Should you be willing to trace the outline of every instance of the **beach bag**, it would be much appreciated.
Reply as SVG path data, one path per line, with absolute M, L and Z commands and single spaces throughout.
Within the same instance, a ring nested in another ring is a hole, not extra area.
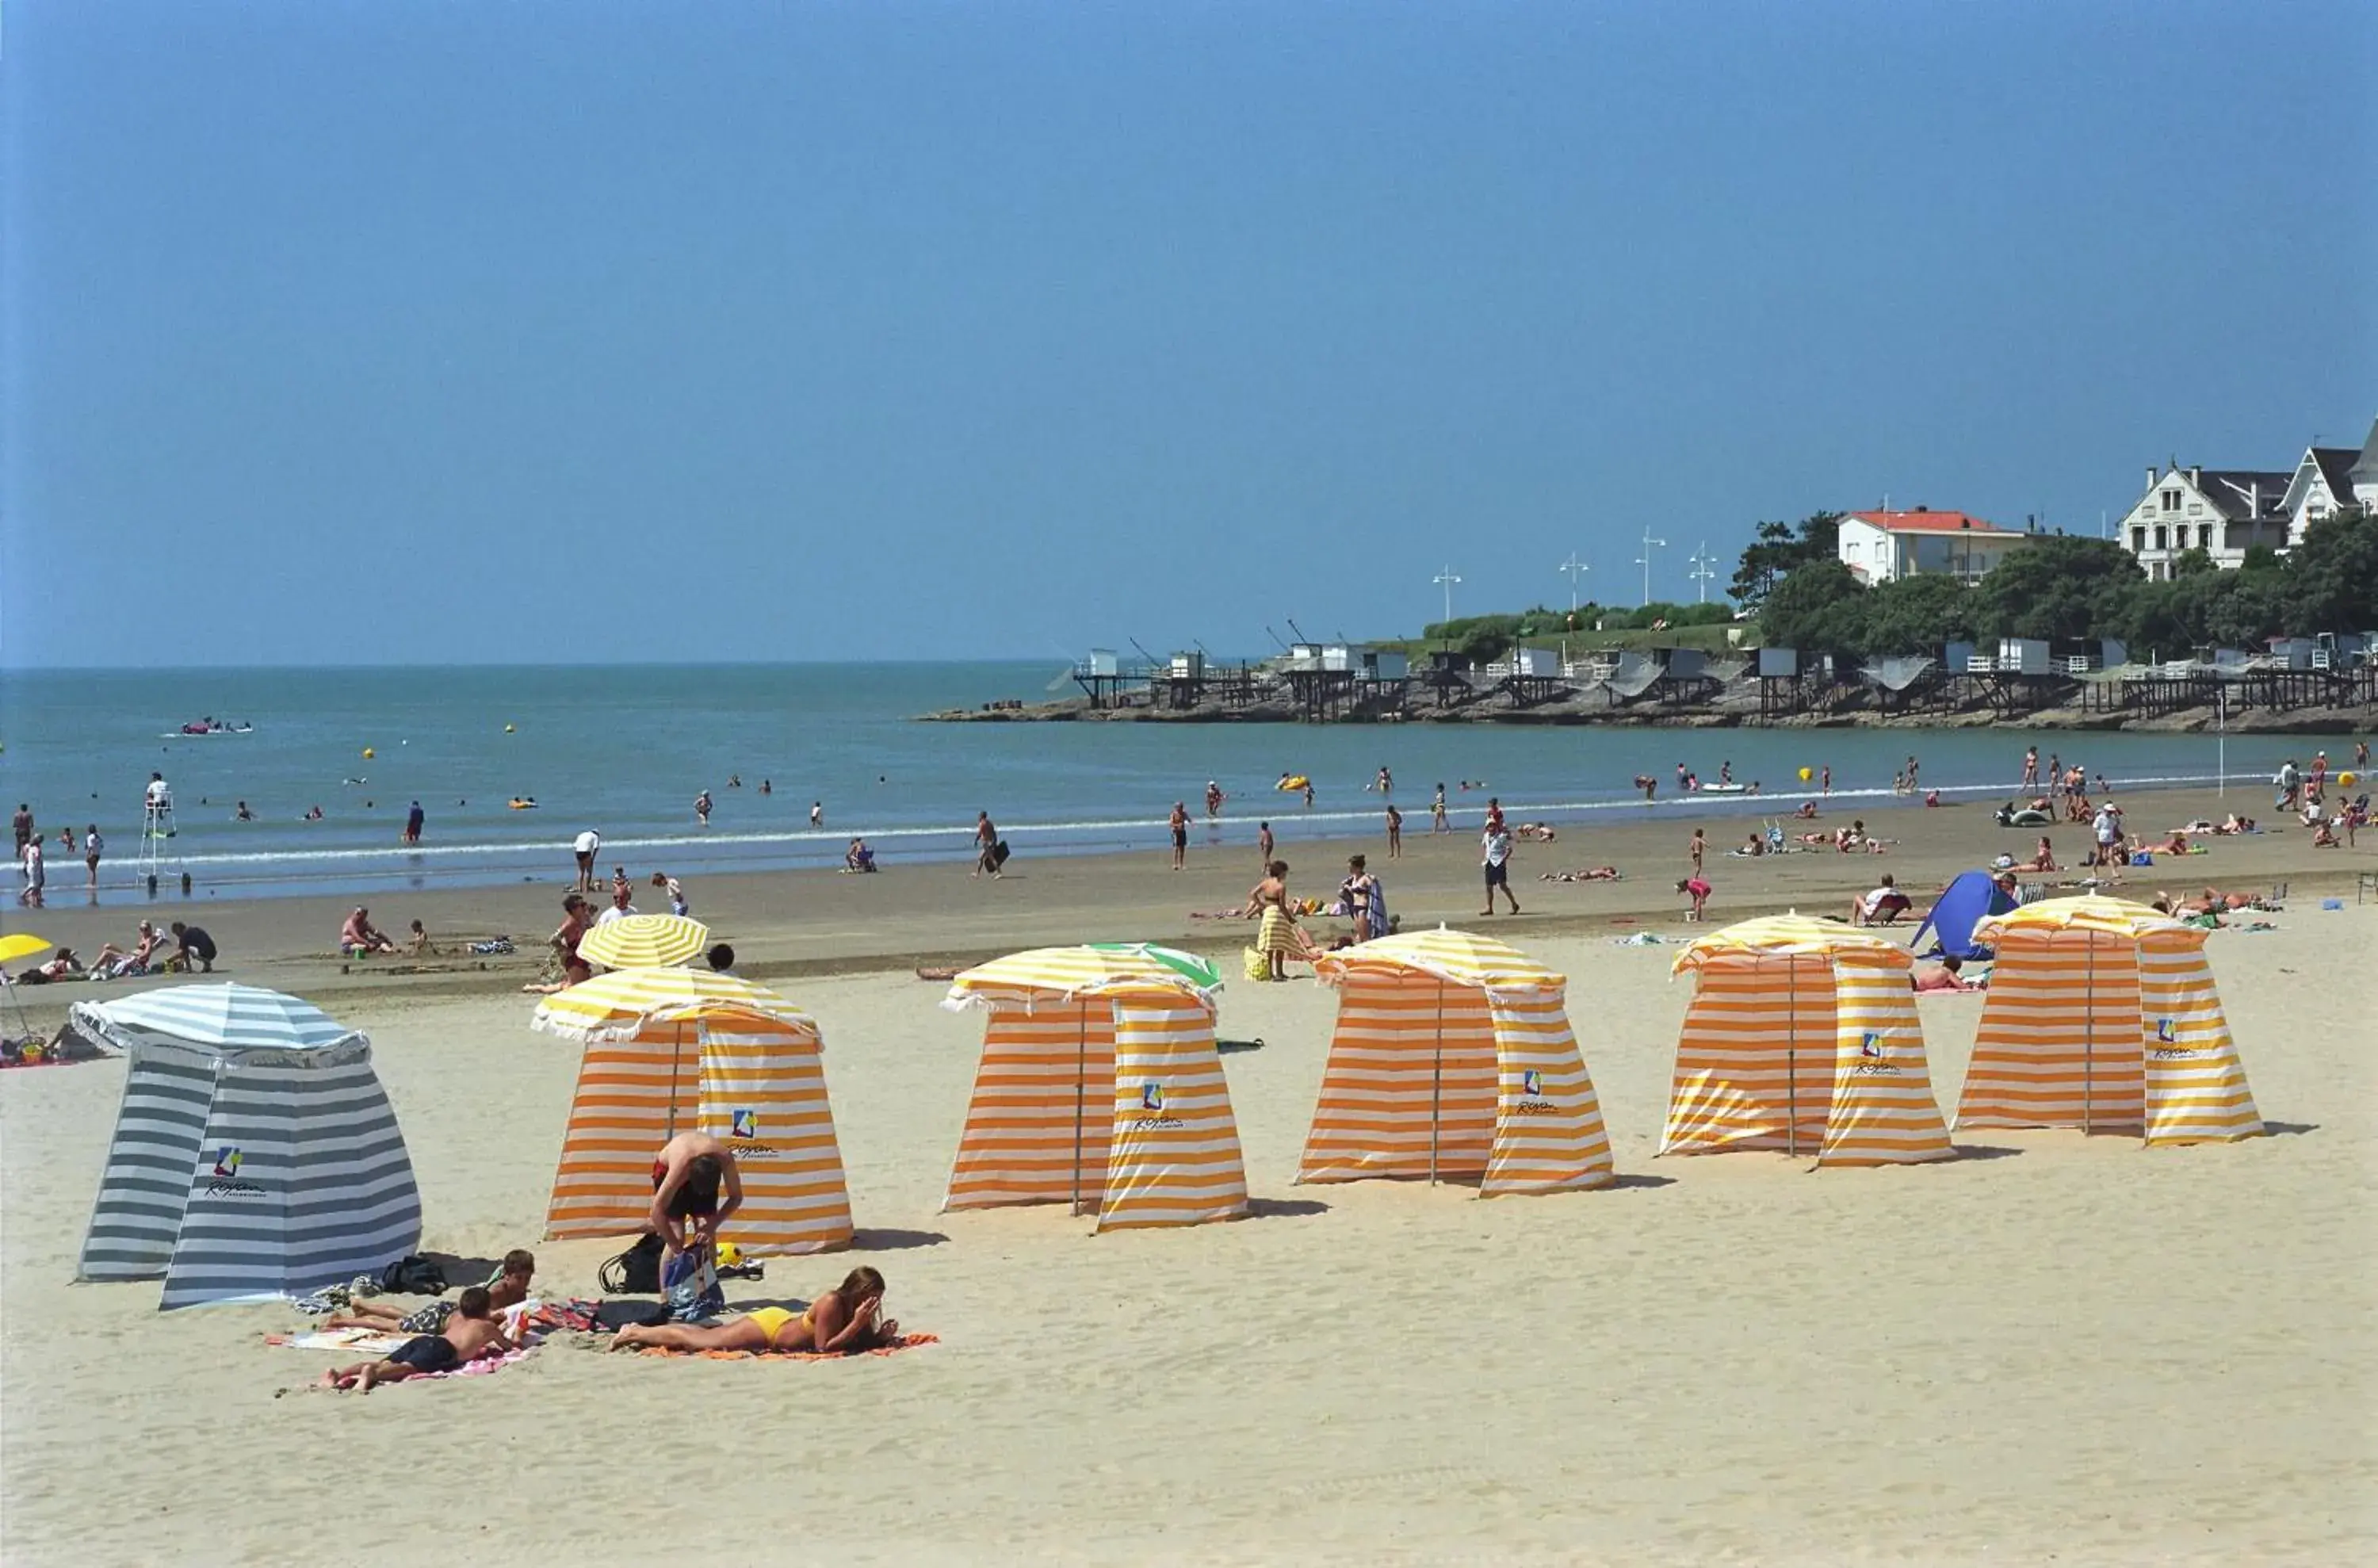
M 1245 979 L 1254 982 L 1267 982 L 1270 976 L 1269 961 L 1266 954 L 1256 947 L 1249 947 L 1243 950 L 1243 972 Z
M 680 1322 L 714 1318 L 725 1309 L 725 1297 L 719 1282 L 715 1255 L 711 1247 L 680 1253 L 671 1260 L 664 1285 L 669 1317 Z
M 994 866 L 1003 868 L 1010 857 L 1010 847 L 1003 838 L 993 846 L 992 856 Z
M 626 1251 L 606 1261 L 598 1272 L 598 1281 L 605 1293 L 615 1295 L 655 1295 L 661 1290 L 660 1264 L 664 1248 L 660 1236 L 647 1231 Z
M 411 1255 L 387 1266 L 378 1277 L 381 1293 L 430 1296 L 441 1295 L 449 1286 L 441 1269 L 435 1261 L 419 1255 Z

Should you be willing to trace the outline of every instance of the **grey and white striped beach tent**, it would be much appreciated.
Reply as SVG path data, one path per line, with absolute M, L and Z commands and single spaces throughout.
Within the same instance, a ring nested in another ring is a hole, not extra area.
M 304 1294 L 381 1267 L 415 1250 L 421 1231 L 419 1197 L 408 1152 L 372 1063 L 369 1039 L 299 999 L 237 983 L 174 986 L 108 1003 L 76 1003 L 71 1026 L 128 1056 L 125 1093 L 76 1277 L 92 1282 L 163 1278 L 161 1308 Z

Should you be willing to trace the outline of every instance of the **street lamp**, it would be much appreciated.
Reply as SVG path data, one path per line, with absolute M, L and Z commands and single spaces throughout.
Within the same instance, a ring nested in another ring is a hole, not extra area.
M 1444 591 L 1444 621 L 1451 621 L 1451 587 L 1463 582 L 1461 578 L 1454 573 L 1447 563 L 1433 580 L 1436 585 L 1441 585 Z
M 1583 574 L 1590 573 L 1590 565 L 1581 561 L 1573 551 L 1570 557 L 1557 569 L 1568 576 L 1571 591 L 1571 614 L 1574 615 L 1579 604 L 1579 578 Z
M 1707 584 L 1715 578 L 1714 562 L 1716 559 L 1710 555 L 1704 540 L 1690 559 L 1694 567 L 1687 576 L 1699 584 L 1698 602 L 1705 604 L 1707 600 Z
M 1651 552 L 1655 548 L 1667 548 L 1667 541 L 1653 537 L 1647 526 L 1642 541 L 1643 553 L 1635 563 L 1643 568 L 1643 585 L 1641 604 L 1646 607 L 1651 602 L 1650 585 L 1651 561 Z

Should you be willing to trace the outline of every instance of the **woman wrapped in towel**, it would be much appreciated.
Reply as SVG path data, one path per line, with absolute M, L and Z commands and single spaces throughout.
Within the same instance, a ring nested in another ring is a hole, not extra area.
M 1266 876 L 1251 891 L 1243 914 L 1262 921 L 1255 947 L 1267 958 L 1271 980 L 1285 981 L 1287 960 L 1292 957 L 1310 961 L 1314 955 L 1311 943 L 1296 920 L 1287 891 L 1288 862 L 1276 860 L 1267 864 Z
M 821 1295 L 799 1313 L 781 1307 L 764 1307 L 706 1328 L 688 1324 L 629 1325 L 619 1330 L 612 1349 L 649 1346 L 691 1352 L 708 1351 L 851 1353 L 869 1349 L 898 1337 L 897 1321 L 880 1316 L 885 1284 L 880 1272 L 869 1266 L 853 1270 L 838 1286 Z

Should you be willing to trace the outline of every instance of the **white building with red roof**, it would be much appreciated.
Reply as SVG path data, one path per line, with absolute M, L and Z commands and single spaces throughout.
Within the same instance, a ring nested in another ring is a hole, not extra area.
M 1872 585 L 1918 574 L 1948 574 L 1971 585 L 1993 568 L 2010 549 L 2022 546 L 2031 536 L 2023 531 L 2007 529 L 1961 512 L 1936 512 L 1921 506 L 1911 511 L 1872 511 L 1845 513 L 1838 523 L 1838 558 L 1865 584 Z

